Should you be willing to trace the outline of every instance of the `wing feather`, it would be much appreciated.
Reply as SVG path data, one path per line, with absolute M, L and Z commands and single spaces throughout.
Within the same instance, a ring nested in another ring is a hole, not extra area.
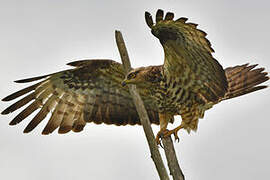
M 66 105 L 67 104 L 65 104 L 63 99 L 67 96 L 69 95 L 65 94 L 63 95 L 61 95 L 58 100 L 57 104 L 54 110 L 53 111 L 52 115 L 49 120 L 44 129 L 42 132 L 42 134 L 46 135 L 51 133 L 60 126 L 61 122 L 62 122 L 63 114 L 61 110 L 64 110 Z
M 228 86 L 227 80 L 223 69 L 216 59 L 214 59 L 211 53 L 214 52 L 209 41 L 206 37 L 206 33 L 201 30 L 197 29 L 197 24 L 191 23 L 186 23 L 187 18 L 180 18 L 174 21 L 173 18 L 173 14 L 169 12 L 163 20 L 163 10 L 158 10 L 156 14 L 156 23 L 152 24 L 152 16 L 147 11 L 145 14 L 146 23 L 151 29 L 152 34 L 158 38 L 164 49 L 165 56 L 164 67 L 164 73 L 167 78 L 167 82 L 171 82 L 171 79 L 176 80 L 179 86 L 202 96 L 208 101 L 212 101 L 217 102 L 220 97 L 223 97 L 227 90 Z
M 58 131 L 59 134 L 63 134 L 68 132 L 72 130 L 73 122 L 73 120 L 72 111 L 75 105 L 72 101 L 72 97 L 70 94 L 67 98 L 66 97 L 64 102 L 65 104 L 65 108 L 62 109 L 64 109 L 63 114 L 63 118 L 62 120 L 59 128 Z
M 11 95 L 8 96 L 2 99 L 2 101 L 10 101 L 15 99 L 30 92 L 31 91 L 35 90 L 39 85 L 43 83 L 44 82 L 40 82 L 38 83 L 23 89 L 11 94 Z
M 40 105 L 42 105 L 40 101 L 35 101 L 32 103 L 26 108 L 17 115 L 10 123 L 10 125 L 15 125 L 19 123 L 31 114 L 36 110 L 42 106 Z
M 84 121 L 81 121 L 80 116 L 82 114 L 81 110 L 82 108 L 81 106 L 77 104 L 71 112 L 71 118 L 70 118 L 72 121 L 71 126 L 71 130 L 73 130 L 75 132 L 80 132 L 85 125 L 87 123 L 83 120 Z
M 10 106 L 3 111 L 2 114 L 8 114 L 12 112 L 13 112 L 18 109 L 25 105 L 35 98 L 35 94 L 34 92 L 26 96 L 20 100 Z
M 87 122 L 93 122 L 97 124 L 106 124 L 125 125 L 129 124 L 131 125 L 140 124 L 140 120 L 127 87 L 122 87 L 121 83 L 125 76 L 124 70 L 121 64 L 111 60 L 98 60 L 81 60 L 67 64 L 76 68 L 43 76 L 41 76 L 15 81 L 20 83 L 41 80 L 42 81 L 10 95 L 3 99 L 3 101 L 9 101 L 24 95 L 25 96 L 4 110 L 1 114 L 7 114 L 24 107 L 28 103 L 33 102 L 15 117 L 9 124 L 13 125 L 17 124 L 26 118 L 35 111 L 40 109 L 24 130 L 25 134 L 31 131 L 50 114 L 49 119 L 41 134 L 49 134 L 58 128 L 58 133 L 66 133 L 71 131 L 78 132 L 82 131 Z M 145 93 L 143 89 L 138 88 L 146 107 L 151 123 L 159 124 L 157 107 L 154 101 L 149 94 Z M 171 18 L 170 16 L 166 18 Z
M 24 130 L 24 133 L 28 133 L 32 131 L 44 118 L 45 120 L 45 118 L 50 111 L 49 106 L 50 106 L 52 102 L 53 104 L 54 98 L 52 97 L 50 97 L 42 107 L 41 109 L 36 115 L 30 122 L 26 127 Z
M 85 119 L 84 121 L 82 112 L 76 112 L 75 116 L 75 119 L 78 119 L 74 121 L 74 122 L 72 130 L 74 132 L 81 132 L 85 126 L 86 124 Z

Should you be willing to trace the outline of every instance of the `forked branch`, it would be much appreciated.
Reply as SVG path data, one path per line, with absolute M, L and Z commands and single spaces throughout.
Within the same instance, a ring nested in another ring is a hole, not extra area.
M 159 151 L 155 141 L 154 134 L 152 130 L 150 122 L 146 111 L 144 107 L 144 105 L 136 89 L 136 85 L 128 85 L 130 93 L 133 98 L 136 108 L 140 118 L 141 123 L 143 127 L 151 153 L 151 156 L 154 162 L 160 178 L 162 180 L 169 180 L 169 177 L 166 169 L 163 162 Z M 128 54 L 122 35 L 120 31 L 115 31 L 115 36 L 117 45 L 122 61 L 124 68 L 127 74 L 131 69 L 131 67 L 129 58 Z
M 166 169 L 163 162 L 155 140 L 154 134 L 146 111 L 143 102 L 140 97 L 140 96 L 137 91 L 135 85 L 128 85 L 130 93 L 133 98 L 133 100 L 140 118 L 141 123 L 143 127 L 151 153 L 151 156 L 154 162 L 160 178 L 162 180 L 169 180 L 169 177 Z M 171 137 L 167 137 L 162 140 L 164 147 L 165 152 L 169 167 L 170 173 L 173 177 L 174 180 L 183 180 L 185 179 L 183 174 L 179 166 Z M 115 36 L 117 45 L 121 58 L 124 68 L 127 74 L 131 69 L 131 67 L 129 58 L 128 54 L 122 35 L 120 31 L 115 31 Z

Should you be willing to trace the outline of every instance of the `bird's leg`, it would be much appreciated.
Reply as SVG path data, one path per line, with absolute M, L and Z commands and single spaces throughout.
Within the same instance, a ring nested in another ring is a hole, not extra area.
M 184 128 L 184 126 L 182 123 L 181 125 L 172 130 L 170 130 L 166 131 L 164 135 L 162 136 L 166 137 L 171 136 L 169 135 L 174 134 L 175 140 L 176 141 L 180 142 L 179 141 L 179 138 L 177 134 L 180 129 Z
M 160 131 L 157 133 L 156 137 L 155 141 L 156 140 L 157 145 L 160 145 L 161 144 L 160 139 L 166 134 L 168 130 L 167 131 L 167 126 L 170 119 L 170 117 L 165 113 L 159 113 L 160 127 Z

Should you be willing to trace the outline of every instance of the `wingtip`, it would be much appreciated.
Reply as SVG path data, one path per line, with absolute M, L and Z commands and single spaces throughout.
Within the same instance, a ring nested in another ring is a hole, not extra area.
M 25 128 L 23 132 L 24 133 L 26 134 L 31 132 L 33 130 L 31 130 L 27 128 Z
M 49 128 L 46 126 L 43 130 L 41 134 L 44 135 L 48 135 L 52 133 L 53 132 L 50 132 Z
M 34 121 L 31 121 L 25 128 L 23 132 L 23 133 L 27 133 L 26 134 L 31 132 L 35 127 L 36 126 L 33 126 L 32 122 Z
M 147 11 L 145 11 L 145 16 L 151 16 L 151 14 Z
M 7 110 L 9 109 L 5 109 L 5 110 L 1 112 L 1 115 L 6 115 L 10 113 L 11 112 Z
M 26 83 L 30 82 L 35 81 L 46 78 L 47 77 L 55 74 L 57 73 L 52 73 L 54 74 L 51 74 L 40 76 L 29 78 L 17 80 L 13 81 L 16 83 Z
M 22 81 L 24 80 L 16 80 L 12 82 L 19 83 L 24 83 Z
M 174 17 L 174 13 L 170 12 L 167 12 L 165 16 L 165 20 L 173 20 Z
M 157 12 L 157 14 L 164 14 L 164 11 L 162 9 L 158 9 Z
M 65 125 L 67 126 L 60 126 L 59 130 L 58 128 L 58 133 L 61 134 L 65 134 L 71 131 L 72 130 L 72 126 Z
M 73 126 L 73 130 L 72 128 L 73 132 L 77 132 L 76 133 L 80 132 L 84 129 L 85 125 L 81 124 L 78 125 L 74 127 Z
M 34 80 L 31 80 L 35 78 L 31 78 L 27 79 L 23 79 L 13 81 L 16 83 L 25 83 L 33 81 Z
M 75 67 L 79 67 L 84 65 L 85 63 L 89 62 L 88 58 L 87 60 L 79 60 L 70 62 L 65 65 L 67 65 Z
M 9 124 L 11 126 L 15 126 L 13 125 L 19 124 L 17 122 L 13 121 L 12 120 Z
M 2 100 L 1 98 L 1 101 L 9 101 L 10 100 L 8 95 L 6 98 L 5 96 Z
M 158 8 L 156 15 L 156 21 L 157 23 L 162 20 L 163 20 L 164 12 L 163 10 L 159 9 Z
M 253 64 L 246 67 L 253 69 L 259 65 L 257 64 Z
M 145 19 L 146 23 L 150 29 L 151 27 L 152 29 L 154 22 L 153 24 L 153 20 L 152 17 L 150 13 L 146 11 L 145 14 Z

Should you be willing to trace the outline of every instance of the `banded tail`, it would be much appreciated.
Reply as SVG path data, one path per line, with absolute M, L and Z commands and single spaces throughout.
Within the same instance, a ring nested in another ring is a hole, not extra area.
M 230 67 L 225 69 L 225 74 L 227 78 L 228 84 L 228 91 L 222 99 L 223 100 L 229 99 L 243 95 L 259 90 L 263 89 L 267 87 L 266 85 L 259 85 L 262 83 L 270 79 L 267 75 L 267 72 L 262 72 L 266 69 L 262 68 L 255 68 L 258 64 L 253 65 L 245 64 L 243 65 L 236 66 L 234 67 Z

